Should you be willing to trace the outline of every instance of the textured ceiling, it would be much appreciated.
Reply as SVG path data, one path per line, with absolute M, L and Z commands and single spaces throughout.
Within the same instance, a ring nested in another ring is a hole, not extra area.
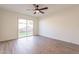
M 52 13 L 56 12 L 60 10 L 62 10 L 66 8 L 68 8 L 73 6 L 75 5 L 70 5 L 66 4 L 68 5 L 64 4 L 65 5 L 61 4 L 39 4 L 40 7 L 38 8 L 47 7 L 49 8 L 46 10 L 42 10 L 46 13 L 44 14 L 39 14 L 41 13 L 37 14 L 33 14 L 34 12 L 33 8 L 34 10 L 34 6 L 31 4 L 0 4 L 0 8 L 6 9 L 7 10 L 16 12 L 28 15 L 33 16 L 41 17 L 47 15 L 51 14 Z

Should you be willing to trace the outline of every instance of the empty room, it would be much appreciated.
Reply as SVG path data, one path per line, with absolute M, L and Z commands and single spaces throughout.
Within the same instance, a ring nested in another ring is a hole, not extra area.
M 0 4 L 0 54 L 78 54 L 79 52 L 79 5 L 77 4 Z

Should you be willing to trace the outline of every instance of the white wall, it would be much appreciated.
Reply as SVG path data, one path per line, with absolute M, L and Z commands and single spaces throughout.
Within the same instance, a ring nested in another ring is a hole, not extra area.
M 2 17 L 1 16 L 2 12 L 0 10 L 0 29 L 1 27 L 1 21 Z M 1 38 L 1 28 L 0 30 L 0 40 Z
M 74 8 L 69 8 L 65 10 L 61 11 L 58 12 L 53 14 L 52 12 L 52 15 L 45 17 L 41 18 L 39 22 L 39 34 L 44 36 L 56 39 L 69 42 L 77 44 L 79 44 L 79 7 L 72 7 Z
M 18 35 L 18 27 L 17 29 L 18 25 L 18 18 L 23 18 L 30 19 L 34 20 L 35 25 L 34 24 L 35 29 L 34 27 L 34 33 L 35 31 L 34 35 L 37 35 L 37 28 L 35 27 L 37 25 L 37 21 L 36 20 L 35 22 L 36 18 L 29 16 L 21 14 L 14 12 L 6 10 L 1 9 L 0 12 L 3 12 L 1 13 L 0 14 L 2 18 L 1 20 L 0 18 L 0 34 L 1 32 L 0 37 L 0 41 L 10 40 L 15 39 L 19 38 L 18 37 L 17 33 Z
M 34 21 L 33 24 L 33 28 L 34 26 L 33 31 L 33 35 L 38 35 L 39 27 L 39 19 L 37 18 L 32 21 Z

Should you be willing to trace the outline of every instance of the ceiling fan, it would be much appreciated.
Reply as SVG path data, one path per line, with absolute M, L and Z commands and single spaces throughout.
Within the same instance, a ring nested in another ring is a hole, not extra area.
M 41 10 L 45 10 L 49 8 L 48 7 L 40 8 L 39 9 L 39 5 L 35 4 L 32 5 L 35 7 L 34 10 L 34 14 L 38 13 L 38 12 L 43 14 L 45 13 Z

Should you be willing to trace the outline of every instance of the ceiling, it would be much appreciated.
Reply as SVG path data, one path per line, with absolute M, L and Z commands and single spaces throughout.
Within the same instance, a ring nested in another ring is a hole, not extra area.
M 39 14 L 41 13 L 37 14 L 34 14 L 34 9 L 33 11 L 34 7 L 32 4 L 0 4 L 0 8 L 6 9 L 7 10 L 16 12 L 28 15 L 33 16 L 40 17 L 51 14 L 52 13 L 56 12 L 63 9 L 70 7 L 74 6 L 73 5 L 63 4 L 65 5 L 61 4 L 39 4 L 39 8 L 45 7 L 49 7 L 48 8 L 47 10 L 42 10 L 46 13 L 44 14 Z

